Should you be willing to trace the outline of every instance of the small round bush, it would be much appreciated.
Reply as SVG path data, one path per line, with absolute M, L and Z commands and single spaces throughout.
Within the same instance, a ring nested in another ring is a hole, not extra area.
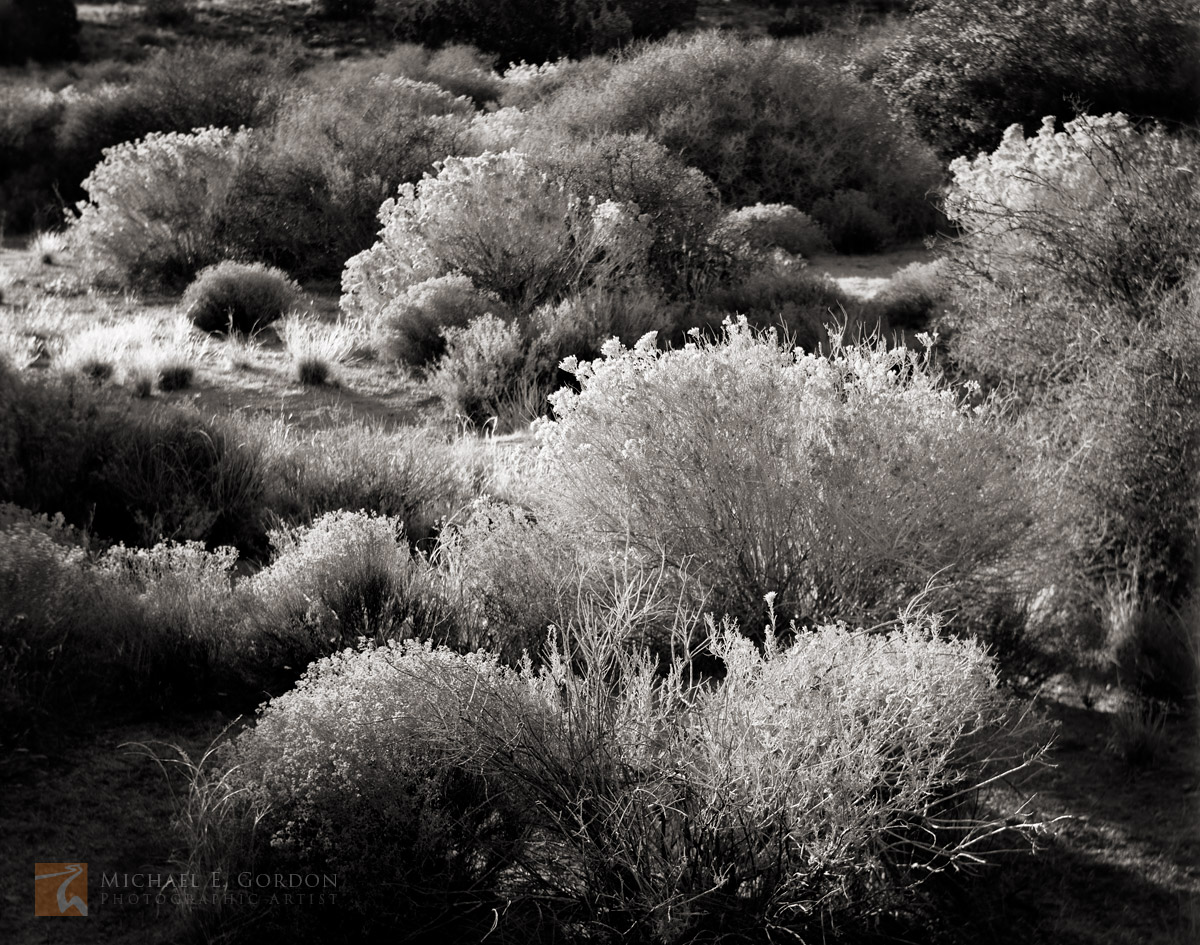
M 244 264 L 226 260 L 201 271 L 183 294 L 182 304 L 193 325 L 209 333 L 228 332 L 248 335 L 286 316 L 299 300 L 300 287 L 278 269 L 261 264 Z
M 832 251 L 833 247 L 824 230 L 811 216 L 786 204 L 759 204 L 728 212 L 721 222 L 722 238 L 736 242 L 745 242 L 752 250 L 765 251 L 778 248 L 792 255 L 808 257 Z
M 430 365 L 444 354 L 446 346 L 443 330 L 464 327 L 475 319 L 491 313 L 501 317 L 511 314 L 498 298 L 478 290 L 469 278 L 459 273 L 429 279 L 411 286 L 384 308 L 380 316 L 383 349 L 391 357 L 403 364 L 418 368 Z
M 462 328 L 450 328 L 445 331 L 446 353 L 438 363 L 431 379 L 432 388 L 442 398 L 448 415 L 462 418 L 477 426 L 507 418 L 514 396 L 521 394 L 523 386 L 534 381 L 527 369 L 527 348 L 517 323 L 507 323 L 493 315 L 483 315 Z
M 187 389 L 191 386 L 195 375 L 195 369 L 192 364 L 184 362 L 169 362 L 159 367 L 158 374 L 158 382 L 160 390 L 169 392 Z
M 894 239 L 895 229 L 886 216 L 875 207 L 871 198 L 860 189 L 841 190 L 815 201 L 812 207 L 812 214 L 818 220 L 834 246 L 840 253 L 857 253 L 864 254 L 878 252 Z
M 321 357 L 313 355 L 307 355 L 297 361 L 295 367 L 297 380 L 303 385 L 317 387 L 323 386 L 330 379 L 331 373 L 330 365 L 327 360 Z

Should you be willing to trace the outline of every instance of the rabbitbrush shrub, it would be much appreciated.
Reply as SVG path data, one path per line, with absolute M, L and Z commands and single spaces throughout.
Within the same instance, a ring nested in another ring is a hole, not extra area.
M 454 940 L 478 939 L 491 928 L 496 910 L 508 911 L 500 894 L 501 872 L 512 865 L 529 829 L 517 795 L 490 773 L 487 752 L 497 750 L 472 738 L 472 730 L 483 718 L 501 729 L 507 716 L 518 722 L 524 698 L 517 676 L 483 654 L 465 657 L 410 641 L 360 652 L 338 653 L 313 665 L 293 690 L 264 706 L 256 725 L 222 748 L 207 771 L 199 771 L 185 815 L 191 829 L 193 865 L 207 877 L 213 870 L 337 874 L 335 898 L 320 908 L 270 908 L 264 896 L 255 915 L 221 913 L 220 904 L 188 907 L 193 923 L 216 934 L 285 934 L 290 941 L 323 941 L 349 934 L 358 942 L 394 937 L 397 929 L 420 929 Z
M 378 213 L 383 225 L 377 243 L 348 261 L 342 279 L 342 309 L 374 319 L 392 299 L 427 279 L 456 272 L 468 277 L 479 290 L 493 294 L 520 314 L 546 301 L 554 301 L 591 281 L 608 279 L 643 268 L 649 235 L 628 206 L 612 201 L 589 201 L 575 196 L 562 182 L 551 179 L 523 154 L 512 151 L 469 158 L 446 158 L 435 177 L 402 186 L 397 198 L 385 201 Z
M 995 776 L 1024 769 L 1040 750 L 997 685 L 994 664 L 979 645 L 940 639 L 935 622 L 913 618 L 889 634 L 824 627 L 784 650 L 770 633 L 761 651 L 728 626 L 710 629 L 707 646 L 725 668 L 723 681 L 694 681 L 678 657 L 662 673 L 648 655 L 629 645 L 627 613 L 596 608 L 550 637 L 545 666 L 512 673 L 482 653 L 462 656 L 410 642 L 338 654 L 314 665 L 296 689 L 265 706 L 257 723 L 198 765 L 182 812 L 196 874 L 258 870 L 339 874 L 336 903 L 272 911 L 264 896 L 252 920 L 205 905 L 186 908 L 211 937 L 284 926 L 293 940 L 327 941 L 332 928 L 359 941 L 381 940 L 417 923 L 446 935 L 528 935 L 534 917 L 546 938 L 607 936 L 615 927 L 629 941 L 683 943 L 723 934 L 753 937 L 785 930 L 804 938 L 832 928 L 863 933 L 885 914 L 910 930 L 929 922 L 930 876 L 986 856 L 981 841 L 999 831 L 1018 841 L 1024 830 L 1013 810 L 981 815 L 977 795 Z
M 1014 441 L 986 408 L 976 413 L 927 372 L 922 356 L 873 344 L 834 347 L 827 355 L 806 354 L 754 333 L 743 320 L 727 324 L 721 341 L 695 341 L 668 353 L 656 349 L 649 335 L 630 350 L 610 342 L 603 361 L 565 365 L 576 374 L 580 390 L 562 389 L 552 397 L 556 420 L 543 426 L 543 505 L 575 528 L 581 540 L 629 545 L 672 569 L 687 568 L 708 594 L 707 609 L 736 616 L 747 630 L 763 626 L 763 596 L 773 592 L 779 612 L 805 626 L 841 619 L 869 625 L 892 618 L 910 597 L 932 583 L 931 600 L 959 618 L 958 630 L 989 638 L 990 622 L 981 614 L 1005 595 L 1029 591 L 1017 552 L 1028 561 L 1038 556 L 1031 480 L 1020 469 Z
M 217 238 L 222 216 L 231 211 L 229 201 L 231 184 L 250 146 L 250 132 L 211 128 L 189 133 L 150 134 L 141 140 L 107 148 L 104 159 L 83 183 L 89 199 L 80 203 L 68 234 L 91 278 L 112 284 L 156 287 L 184 285 L 201 269 L 225 257 Z

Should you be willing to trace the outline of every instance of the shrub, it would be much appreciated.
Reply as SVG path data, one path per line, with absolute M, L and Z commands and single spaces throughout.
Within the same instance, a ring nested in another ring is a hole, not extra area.
M 649 232 L 646 280 L 672 298 L 690 298 L 723 276 L 731 263 L 713 237 L 720 211 L 715 188 L 703 174 L 683 162 L 660 143 L 640 134 L 600 134 L 581 140 L 570 140 L 553 128 L 534 124 L 521 141 L 531 160 L 555 180 L 560 180 L 578 198 L 617 202 L 636 209 L 639 224 Z
M 451 272 L 461 273 L 483 292 L 491 293 L 520 314 L 594 281 L 600 281 L 643 268 L 647 237 L 629 208 L 611 201 L 588 203 L 576 197 L 560 182 L 551 180 L 518 152 L 446 159 L 435 177 L 428 177 L 416 185 L 402 185 L 398 198 L 386 201 L 380 209 L 380 241 L 349 261 L 343 274 L 343 309 L 370 319 L 412 285 Z
M 727 201 L 739 207 L 756 203 L 785 203 L 810 213 L 816 201 L 842 190 L 859 190 L 868 195 L 871 207 L 888 221 L 890 238 L 925 233 L 936 221 L 927 193 L 938 184 L 941 175 L 932 153 L 889 114 L 884 100 L 831 63 L 779 42 L 742 40 L 715 32 L 654 44 L 617 64 L 603 83 L 569 85 L 547 107 L 547 118 L 581 137 L 608 132 L 645 133 L 709 177 Z
M 949 300 L 950 287 L 944 263 L 939 259 L 929 263 L 913 263 L 896 272 L 887 284 L 872 300 L 871 308 L 879 313 L 880 318 L 892 329 L 924 329 L 942 313 Z
M 336 77 L 289 97 L 273 125 L 261 132 L 232 185 L 238 212 L 225 218 L 220 237 L 244 256 L 269 262 L 301 276 L 326 278 L 339 274 L 347 259 L 369 247 L 375 239 L 380 205 L 403 183 L 416 182 L 445 157 L 476 153 L 470 130 L 471 103 L 430 84 L 382 75 L 360 80 L 352 72 L 348 78 Z
M 745 242 L 752 250 L 763 252 L 778 248 L 791 255 L 807 257 L 832 251 L 832 245 L 820 225 L 807 214 L 785 204 L 758 204 L 726 213 L 721 223 L 723 238 L 732 242 Z
M 656 678 L 653 662 L 622 647 L 620 621 L 581 621 L 560 637 L 550 664 L 529 683 L 553 711 L 524 749 L 492 756 L 527 793 L 526 810 L 564 843 L 555 848 L 560 870 L 579 877 L 586 896 L 571 897 L 592 926 L 627 928 L 629 937 L 652 942 L 683 942 L 724 935 L 755 939 L 769 927 L 806 937 L 834 925 L 844 934 L 884 905 L 913 926 L 928 927 L 915 890 L 934 873 L 970 859 L 977 839 L 995 830 L 968 800 L 991 775 L 1026 761 L 989 659 L 978 645 L 940 641 L 917 619 L 890 636 L 824 627 L 782 650 L 770 635 L 763 653 L 727 627 L 713 633 L 708 645 L 722 660 L 726 676 L 720 684 L 689 684 L 679 661 L 664 681 Z
M 381 16 L 388 21 L 394 35 L 429 46 L 440 46 L 447 43 L 469 43 L 494 54 L 497 62 L 543 62 L 565 56 L 577 57 L 588 52 L 601 52 L 642 37 L 659 37 L 693 19 L 697 0 L 621 0 L 617 4 L 596 0 L 569 3 L 564 0 L 508 0 L 498 3 L 475 0 L 384 0 L 379 8 Z
M 1034 132 L 1044 115 L 1054 114 L 1067 119 L 1086 111 L 1096 114 L 1121 111 L 1151 119 L 1192 123 L 1200 113 L 1200 84 L 1197 69 L 1200 32 L 1193 4 L 1186 0 L 1090 0 L 1084 3 L 1060 0 L 1034 5 L 1013 5 L 1002 0 L 930 0 L 915 14 L 904 34 L 886 50 L 875 82 L 913 118 L 919 130 L 948 157 L 995 148 L 1005 129 L 1016 122 L 1028 133 Z
M 234 543 L 252 548 L 263 537 L 259 520 L 262 474 L 260 452 L 232 419 L 204 417 L 189 408 L 144 406 L 116 393 L 57 376 L 30 378 L 0 372 L 0 402 L 6 439 L 0 444 L 0 501 L 11 501 L 39 513 L 61 512 L 72 525 L 85 525 L 98 537 L 135 544 L 152 544 L 171 538 Z
M 1192 140 L 1168 137 L 1160 128 L 1140 133 L 1121 115 L 1077 118 L 1056 134 L 1054 117 L 1045 118 L 1037 135 L 1026 140 L 1019 126 L 1010 127 L 994 153 L 951 163 L 954 179 L 946 197 L 946 212 L 964 229 L 963 251 L 951 256 L 951 263 L 1005 289 L 1033 297 L 1053 295 L 1079 303 L 1119 309 L 1135 322 L 1158 306 L 1200 264 L 1200 187 L 1187 166 L 1200 151 Z
M 320 516 L 343 509 L 363 509 L 399 520 L 409 541 L 417 544 L 431 538 L 440 520 L 449 516 L 473 496 L 473 475 L 461 465 L 450 446 L 429 431 L 410 429 L 393 430 L 352 420 L 325 430 L 303 432 L 280 422 L 268 426 L 251 425 L 251 434 L 263 445 L 265 468 L 264 505 L 287 525 L 307 525 Z
M 813 216 L 819 221 L 836 249 L 843 253 L 878 253 L 894 236 L 895 228 L 883 213 L 876 209 L 870 196 L 861 190 L 846 189 L 835 191 L 832 195 L 820 198 L 812 206 Z
M 990 383 L 1011 387 L 1026 406 L 1060 485 L 1080 503 L 1075 540 L 1091 579 L 1098 581 L 1137 564 L 1150 594 L 1174 603 L 1183 591 L 1193 553 L 1196 427 L 1189 404 L 1194 385 L 1196 304 L 1191 275 L 1198 267 L 1200 188 L 1184 169 L 1196 152 L 1195 143 L 1152 129 L 1140 134 L 1122 116 L 1084 117 L 1057 132 L 1048 118 L 1037 136 L 1026 140 L 1015 125 L 994 154 L 954 163 L 955 181 L 947 196 L 947 211 L 964 226 L 964 235 L 947 256 L 948 273 L 959 289 L 948 319 L 952 354 L 964 368 Z
M 519 327 L 514 323 L 507 323 L 491 314 L 471 320 L 465 328 L 449 328 L 444 332 L 446 351 L 430 378 L 431 389 L 442 398 L 446 412 L 475 426 L 494 424 L 498 432 L 508 432 L 539 415 L 548 390 L 544 389 L 527 358 L 526 348 Z M 524 416 L 521 409 L 529 405 L 530 415 Z
M 248 335 L 287 316 L 299 300 L 300 288 L 280 270 L 260 264 L 243 264 L 227 260 L 201 270 L 185 291 L 181 303 L 193 325 L 209 333 L 226 332 Z
M 100 535 L 141 545 L 150 545 L 165 539 L 175 539 L 229 543 L 252 549 L 262 539 L 263 527 L 259 520 L 263 487 L 261 451 L 232 420 L 220 417 L 205 418 L 189 408 L 108 411 L 98 430 L 97 454 L 86 494 L 73 499 L 73 507 L 83 502 L 94 503 L 93 526 Z
M 424 367 L 438 360 L 445 352 L 444 329 L 463 328 L 472 320 L 493 313 L 500 317 L 511 316 L 511 312 L 498 298 L 479 291 L 467 276 L 453 274 L 432 278 L 412 285 L 385 306 L 380 315 L 383 348 L 390 357 L 412 367 Z
M 422 558 L 412 556 L 398 520 L 363 512 L 338 511 L 322 515 L 309 526 L 271 536 L 277 554 L 271 564 L 248 581 L 247 591 L 257 602 L 256 620 L 266 648 L 259 657 L 267 667 L 300 666 L 354 644 L 362 637 L 378 643 L 411 637 L 442 642 L 456 640 L 458 612 L 438 576 Z
M 113 147 L 84 183 L 90 199 L 81 203 L 70 230 L 70 241 L 93 279 L 123 285 L 167 286 L 185 284 L 199 270 L 222 259 L 223 251 L 217 240 L 220 217 L 229 211 L 230 183 L 249 146 L 249 133 L 209 128 L 190 134 L 152 134 L 139 141 Z
M 53 175 L 66 201 L 73 203 L 81 197 L 80 184 L 103 158 L 106 149 L 156 133 L 188 133 L 201 127 L 254 128 L 268 124 L 279 106 L 299 58 L 299 47 L 280 43 L 263 52 L 218 43 L 199 43 L 157 52 L 124 75 L 104 77 L 105 81 L 88 83 L 81 91 L 63 96 L 65 107 L 57 133 Z
M 582 390 L 563 389 L 551 397 L 557 419 L 544 427 L 545 503 L 588 540 L 627 543 L 649 557 L 662 556 L 667 570 L 687 568 L 710 596 L 708 607 L 738 617 L 747 628 L 761 627 L 763 596 L 774 592 L 781 613 L 805 626 L 840 618 L 868 624 L 892 618 L 910 597 L 930 585 L 931 601 L 959 616 L 958 630 L 989 640 L 989 623 L 979 615 L 1005 593 L 1029 593 L 1029 577 L 1014 560 L 1018 546 L 1027 561 L 1038 557 L 1031 484 L 1017 468 L 1013 442 L 992 418 L 976 415 L 926 372 L 922 357 L 903 349 L 837 346 L 827 355 L 804 354 L 753 333 L 743 321 L 728 324 L 722 342 L 692 342 L 679 351 L 658 352 L 648 337 L 630 351 L 611 343 L 602 362 L 572 365 Z
M 472 46 L 460 44 L 451 44 L 435 49 L 413 43 L 401 43 L 395 47 L 377 63 L 377 71 L 382 74 L 406 77 L 419 82 L 437 85 L 453 95 L 469 98 L 479 107 L 499 99 L 502 87 L 500 77 L 494 72 L 492 59 Z
M 32 82 L 23 85 L 9 79 L 5 94 L 0 100 L 0 203 L 5 207 L 5 228 L 18 232 L 59 223 L 62 213 L 53 192 L 55 157 L 55 132 L 65 108 L 64 96 Z
M 527 820 L 514 795 L 488 773 L 487 755 L 471 736 L 471 728 L 483 717 L 500 727 L 522 701 L 517 678 L 483 654 L 464 657 L 411 642 L 332 656 L 312 666 L 294 690 L 266 705 L 256 725 L 219 750 L 206 780 L 194 781 L 191 829 L 192 863 L 204 877 L 219 869 L 337 874 L 337 895 L 330 908 L 263 908 L 252 925 L 253 935 L 282 934 L 294 941 L 321 941 L 348 934 L 360 941 L 396 928 L 420 928 L 455 940 L 480 938 L 507 909 L 500 892 L 503 870 L 511 865 L 527 833 Z M 207 903 L 188 908 L 196 924 L 225 934 L 248 928 Z
M 0 65 L 23 65 L 27 60 L 50 61 L 75 58 L 79 52 L 78 36 L 79 24 L 74 0 L 11 0 L 0 8 L 0 59 Z

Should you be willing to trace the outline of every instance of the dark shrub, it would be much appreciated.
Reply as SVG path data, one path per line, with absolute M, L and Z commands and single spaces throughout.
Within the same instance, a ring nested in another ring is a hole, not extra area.
M 234 332 L 249 334 L 285 316 L 298 301 L 300 288 L 279 270 L 260 264 L 246 264 L 226 261 L 202 270 L 184 293 L 181 303 L 193 324 L 202 330 L 210 332 Z
M 472 320 L 490 313 L 505 316 L 511 315 L 510 311 L 499 299 L 478 290 L 465 275 L 449 275 L 431 279 L 413 286 L 386 306 L 381 314 L 383 345 L 387 354 L 396 360 L 411 367 L 426 367 L 442 356 L 446 347 L 443 329 L 464 327 Z
M 75 58 L 79 52 L 78 39 L 79 25 L 74 0 L 4 0 L 0 5 L 0 65 L 21 64 L 27 60 L 50 61 Z
M 396 37 L 435 46 L 451 43 L 468 43 L 494 54 L 498 63 L 523 61 L 538 62 L 608 50 L 636 38 L 664 36 L 669 30 L 692 20 L 697 0 L 520 0 L 416 0 L 384 0 L 379 5 L 379 16 L 390 23 Z
M 399 184 L 416 181 L 447 156 L 475 153 L 469 131 L 471 103 L 426 82 L 384 76 L 296 94 L 288 101 L 274 125 L 261 133 L 257 144 L 234 180 L 231 200 L 237 211 L 226 216 L 220 235 L 227 244 L 250 258 L 261 259 L 304 278 L 337 276 L 346 260 L 375 242 L 380 204 L 394 195 Z
M 6 87 L 4 96 L 0 96 L 0 204 L 3 208 L 6 229 L 19 232 L 61 221 L 61 211 L 53 192 L 56 152 L 55 137 L 65 106 L 61 96 L 34 84 L 23 85 L 14 82 Z
M 1200 23 L 1193 0 L 1051 0 L 1035 4 L 1016 4 L 1003 0 L 927 0 L 912 20 L 906 34 L 885 53 L 883 66 L 874 78 L 894 102 L 909 112 L 920 131 L 948 157 L 993 148 L 1009 124 L 1019 123 L 1031 134 L 1046 114 L 1066 120 L 1080 113 L 1100 114 L 1119 110 L 1140 117 L 1193 123 L 1200 114 Z
M 644 133 L 661 142 L 680 159 L 708 174 L 726 200 L 738 207 L 756 203 L 786 203 L 808 212 L 820 198 L 831 198 L 840 191 L 857 190 L 865 194 L 868 207 L 885 220 L 889 239 L 926 233 L 937 217 L 928 195 L 942 175 L 931 151 L 889 115 L 885 100 L 832 63 L 775 40 L 747 41 L 714 32 L 653 45 L 617 64 L 604 82 L 568 85 L 546 108 L 547 120 L 585 138 L 600 133 Z

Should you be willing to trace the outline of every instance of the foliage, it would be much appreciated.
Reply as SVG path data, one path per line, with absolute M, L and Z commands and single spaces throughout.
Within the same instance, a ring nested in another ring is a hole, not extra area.
M 446 351 L 431 375 L 430 386 L 442 399 L 447 414 L 480 427 L 492 423 L 499 432 L 506 432 L 539 416 L 548 391 L 543 388 L 529 359 L 519 326 L 490 314 L 473 319 L 463 328 L 447 328 L 444 333 Z M 530 416 L 523 416 L 522 411 L 528 405 Z
M 756 203 L 785 203 L 810 213 L 818 200 L 845 190 L 859 190 L 868 196 L 869 206 L 888 222 L 890 238 L 923 234 L 936 220 L 926 194 L 939 182 L 940 172 L 932 153 L 891 116 L 882 98 L 831 63 L 790 45 L 770 40 L 747 41 L 713 32 L 651 45 L 616 64 L 604 82 L 568 85 L 546 107 L 546 120 L 583 137 L 606 132 L 647 134 L 711 179 L 727 201 L 738 207 Z
M 247 583 L 247 590 L 256 600 L 255 622 L 264 640 L 258 659 L 265 667 L 300 666 L 366 638 L 378 643 L 411 637 L 442 642 L 457 639 L 457 611 L 451 599 L 443 592 L 441 579 L 422 558 L 412 555 L 398 520 L 374 514 L 341 510 L 322 515 L 309 526 L 272 534 L 276 558 Z
M 1035 131 L 1043 115 L 1054 114 L 1067 119 L 1088 111 L 1093 114 L 1121 111 L 1144 118 L 1188 123 L 1200 116 L 1200 26 L 1191 0 L 1052 0 L 1037 4 L 1014 4 L 1001 0 L 925 0 L 901 37 L 886 52 L 875 82 L 912 117 L 920 131 L 948 157 L 996 147 L 1004 130 L 1015 122 L 1027 133 Z
M 70 230 L 70 239 L 93 279 L 123 285 L 159 286 L 185 284 L 197 271 L 223 258 L 223 248 L 217 240 L 221 217 L 230 212 L 231 182 L 249 147 L 249 132 L 210 128 L 187 134 L 151 134 L 141 140 L 108 148 L 102 161 L 83 183 L 90 199 L 80 203 Z
M 626 543 L 651 558 L 661 556 L 667 569 L 687 569 L 710 594 L 709 605 L 752 629 L 761 626 L 763 595 L 774 592 L 780 612 L 804 626 L 840 619 L 868 624 L 891 619 L 910 597 L 928 586 L 934 606 L 958 614 L 957 630 L 990 641 L 991 621 L 983 614 L 1006 594 L 1029 593 L 1025 568 L 1038 556 L 1031 484 L 1016 463 L 1015 446 L 995 419 L 962 406 L 956 393 L 929 375 L 919 354 L 876 344 L 834 347 L 828 355 L 804 354 L 757 335 L 742 321 L 728 324 L 720 342 L 695 341 L 674 352 L 658 352 L 649 336 L 629 350 L 606 345 L 604 362 L 570 365 L 582 389 L 558 391 L 552 398 L 557 420 L 543 427 L 545 504 L 588 540 Z
M 205 806 L 193 808 L 193 852 L 206 858 L 193 864 L 206 878 L 215 869 L 337 874 L 337 898 L 325 908 L 283 908 L 254 915 L 253 936 L 276 932 L 296 941 L 322 941 L 348 934 L 363 942 L 394 928 L 420 928 L 452 939 L 481 937 L 492 924 L 502 869 L 509 865 L 528 831 L 516 798 L 489 774 L 487 754 L 469 735 L 481 717 L 501 725 L 501 716 L 517 718 L 522 698 L 516 676 L 482 654 L 465 657 L 412 642 L 337 654 L 314 664 L 293 690 L 265 706 L 256 725 L 217 751 Z M 205 904 L 197 907 L 196 922 L 215 921 Z
M 29 229 L 35 224 L 46 225 L 61 218 L 61 211 L 50 209 L 55 160 L 55 134 L 66 105 L 62 95 L 34 83 L 13 82 L 6 84 L 6 94 L 0 98 L 0 202 L 5 208 L 5 227 L 18 231 Z
M 648 655 L 629 645 L 629 611 L 590 610 L 550 638 L 545 667 L 512 673 L 484 654 L 462 656 L 410 642 L 341 653 L 315 664 L 295 690 L 265 706 L 258 724 L 215 752 L 208 769 L 195 771 L 185 818 L 196 873 L 279 868 L 357 876 L 360 869 L 387 870 L 386 899 L 378 882 L 347 881 L 334 920 L 361 940 L 401 922 L 457 933 L 481 921 L 502 936 L 527 933 L 530 914 L 546 932 L 598 935 L 617 927 L 635 941 L 683 942 L 707 935 L 786 930 L 803 935 L 834 923 L 865 929 L 882 913 L 923 920 L 914 891 L 930 876 L 983 858 L 982 841 L 999 832 L 1018 840 L 1026 828 L 1015 818 L 980 816 L 975 797 L 994 777 L 1027 768 L 1040 751 L 997 687 L 994 668 L 981 646 L 939 639 L 935 623 L 913 618 L 891 635 L 825 627 L 783 650 L 770 633 L 761 652 L 727 626 L 711 629 L 708 644 L 726 668 L 723 682 L 694 682 L 679 657 L 661 675 Z M 318 911 L 259 913 L 268 928 L 291 917 L 293 934 L 329 937 Z
M 832 251 L 832 246 L 822 227 L 807 214 L 788 204 L 757 204 L 728 212 L 722 220 L 721 225 L 723 238 L 732 242 L 745 243 L 753 250 L 764 252 L 778 248 L 791 255 L 807 257 Z
M 519 152 L 508 152 L 471 158 L 446 158 L 435 177 L 402 186 L 398 197 L 384 202 L 378 213 L 383 224 L 377 244 L 348 261 L 342 280 L 344 310 L 371 318 L 412 285 L 453 271 L 467 276 L 480 291 L 491 293 L 518 312 L 526 312 L 542 302 L 557 300 L 568 292 L 643 266 L 647 235 L 628 207 L 611 201 L 585 201 L 575 196 L 560 182 L 551 180 Z
M 1163 594 L 1168 605 L 1180 600 L 1194 551 L 1197 426 L 1194 408 L 1196 299 L 1193 273 L 1200 267 L 1200 187 L 1188 169 L 1197 152 L 1195 143 L 1153 128 L 1141 133 L 1118 115 L 1078 118 L 1056 133 L 1048 118 L 1037 136 L 1026 140 L 1015 125 L 994 154 L 956 161 L 946 209 L 965 229 L 946 261 L 948 275 L 957 286 L 956 302 L 948 317 L 952 355 L 962 367 L 989 383 L 1010 386 L 1026 406 L 1052 471 L 1049 477 L 1076 508 L 1075 541 L 1084 571 L 1096 585 L 1136 565 L 1150 597 Z
M 498 298 L 479 291 L 466 275 L 452 274 L 433 278 L 412 285 L 385 306 L 380 315 L 382 346 L 387 355 L 404 364 L 418 368 L 432 365 L 446 352 L 444 330 L 464 327 L 473 320 L 493 313 L 502 318 L 512 313 Z
M 415 182 L 445 157 L 475 153 L 468 118 L 474 113 L 470 102 L 425 82 L 385 75 L 361 78 L 352 72 L 348 77 L 336 75 L 323 85 L 315 77 L 307 90 L 289 95 L 272 125 L 261 130 L 232 184 L 232 198 L 239 210 L 225 218 L 220 237 L 243 256 L 270 262 L 302 277 L 336 277 L 347 259 L 371 246 L 377 230 L 379 206 L 403 183 Z
M 282 422 L 250 424 L 249 432 L 264 450 L 264 505 L 287 526 L 307 525 L 324 514 L 346 509 L 364 509 L 401 521 L 405 537 L 414 544 L 424 542 L 433 535 L 440 520 L 449 516 L 468 502 L 477 486 L 474 475 L 445 441 L 429 431 L 414 429 L 391 430 L 356 420 L 344 420 L 332 428 L 316 431 L 301 431 Z
M 395 36 L 435 48 L 448 43 L 469 43 L 494 54 L 497 63 L 527 61 L 538 63 L 566 56 L 574 57 L 608 50 L 638 38 L 657 38 L 690 21 L 696 12 L 696 0 L 577 0 L 502 0 L 493 3 L 482 0 L 383 0 L 378 5 L 379 15 L 389 24 Z
M 278 269 L 260 264 L 245 264 L 226 260 L 201 270 L 184 292 L 181 303 L 188 317 L 197 328 L 211 333 L 224 332 L 248 335 L 288 315 L 299 301 L 300 287 Z

